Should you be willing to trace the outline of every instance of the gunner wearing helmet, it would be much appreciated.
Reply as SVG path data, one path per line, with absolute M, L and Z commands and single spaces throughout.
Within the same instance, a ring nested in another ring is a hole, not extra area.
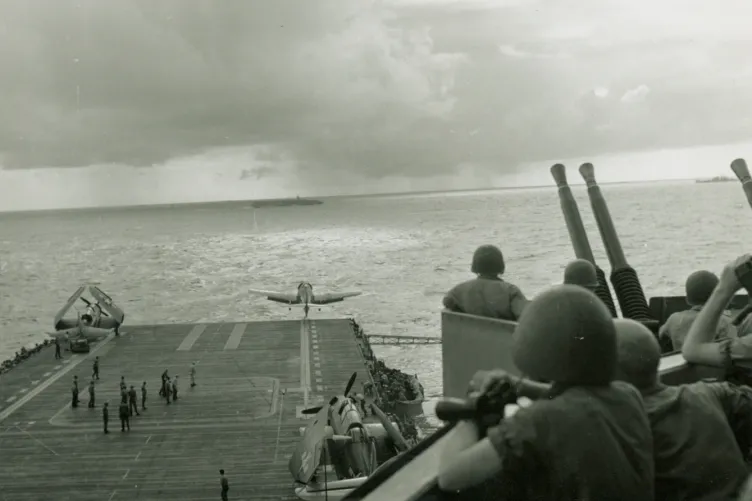
M 691 307 L 687 310 L 673 313 L 661 327 L 659 331 L 659 338 L 661 341 L 669 339 L 674 351 L 681 350 L 690 328 L 694 322 L 703 306 L 708 300 L 719 281 L 718 277 L 710 271 L 701 270 L 688 275 L 685 286 L 686 301 Z M 715 334 L 715 340 L 737 337 L 736 329 L 731 323 L 731 317 L 726 311 L 720 318 Z
M 478 247 L 473 256 L 471 270 L 478 277 L 459 284 L 452 288 L 443 298 L 443 304 L 445 308 L 457 312 L 512 321 L 517 321 L 520 317 L 524 308 L 528 301 L 522 292 L 517 286 L 505 281 L 501 277 L 506 269 L 502 253 L 498 247 L 491 245 L 483 245 Z
M 724 268 L 709 297 L 692 324 L 686 337 L 682 350 L 683 357 L 691 363 L 721 367 L 726 370 L 726 376 L 735 381 L 745 384 L 752 382 L 752 337 L 748 336 L 740 337 L 732 337 L 714 342 L 714 336 L 717 330 L 717 326 L 723 321 L 727 306 L 736 293 L 743 287 L 736 274 L 737 267 L 745 265 L 752 259 L 751 255 L 744 255 L 727 264 Z
M 461 421 L 448 437 L 440 463 L 438 482 L 441 489 L 453 491 L 479 485 L 489 479 L 499 480 L 506 499 L 532 499 L 541 500 L 582 499 L 620 501 L 654 500 L 653 443 L 649 424 L 639 392 L 632 385 L 614 380 L 617 361 L 615 324 L 605 304 L 591 292 L 579 286 L 559 285 L 537 296 L 525 309 L 515 333 L 513 359 L 520 371 L 537 381 L 551 381 L 551 387 L 545 396 L 488 429 L 483 439 L 477 421 Z M 501 387 L 524 388 L 530 386 L 502 370 L 487 373 L 479 389 L 481 394 L 498 394 Z
M 567 264 L 564 271 L 564 284 L 576 285 L 594 292 L 598 286 L 598 281 L 595 266 L 590 262 L 584 259 L 577 259 Z

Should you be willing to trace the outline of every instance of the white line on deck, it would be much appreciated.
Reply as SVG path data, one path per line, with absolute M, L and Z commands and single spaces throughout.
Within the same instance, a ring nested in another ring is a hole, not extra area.
M 33 426 L 31 425 L 35 424 L 35 421 L 29 421 L 28 424 L 28 426 Z
M 134 459 L 134 461 L 138 461 L 140 457 L 141 453 L 142 452 L 139 452 Z
M 149 435 L 146 440 L 145 443 L 145 445 L 148 444 L 152 437 L 152 435 Z
M 29 390 L 25 388 L 21 389 L 20 388 L 19 393 L 25 393 Z
M 53 373 L 51 372 L 47 372 L 43 374 L 43 377 L 47 377 Z
M 229 338 L 224 346 L 224 350 L 234 350 L 238 348 L 241 341 L 243 335 L 247 326 L 245 323 L 241 323 L 234 326 Z
M 300 365 L 301 371 L 300 380 L 300 384 L 303 389 L 304 397 L 304 406 L 308 406 L 309 397 L 308 392 L 309 392 L 310 374 L 310 354 L 308 344 L 308 326 L 306 320 L 301 320 L 300 333 Z
M 17 429 L 21 432 L 25 434 L 30 438 L 46 449 L 54 455 L 59 457 L 59 454 L 40 440 L 35 437 L 30 433 L 26 430 L 16 426 Z
M 125 473 L 122 477 L 122 478 L 124 481 L 127 477 L 130 471 L 130 469 L 127 469 Z
M 56 370 L 62 368 L 62 365 L 58 365 L 53 368 Z
M 178 347 L 176 351 L 189 351 L 207 327 L 205 324 L 203 324 L 194 326 Z
M 89 353 L 88 357 L 79 357 L 71 363 L 51 377 L 43 382 L 25 395 L 15 403 L 0 413 L 0 423 L 6 419 L 28 402 L 65 375 L 86 359 L 95 355 L 114 338 L 114 334 L 110 334 L 105 338 Z
M 115 496 L 117 492 L 117 490 L 113 490 L 113 491 L 108 500 L 108 501 L 112 501 L 112 500 Z
M 281 431 L 281 426 L 284 409 L 284 397 L 286 393 L 286 390 L 282 390 L 280 393 L 279 408 L 279 412 L 277 432 L 275 447 L 274 457 L 273 461 L 275 462 L 277 461 L 279 444 Z
M 39 382 L 39 380 L 34 380 L 32 381 L 31 382 L 32 385 L 37 385 Z
M 12 402 L 18 398 L 16 396 L 12 396 L 5 400 L 9 403 Z

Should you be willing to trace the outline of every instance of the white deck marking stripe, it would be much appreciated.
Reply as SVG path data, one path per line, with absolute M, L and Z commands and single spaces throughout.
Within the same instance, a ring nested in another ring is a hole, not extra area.
M 244 323 L 235 325 L 224 347 L 224 350 L 236 350 L 239 346 L 243 335 L 247 326 L 248 325 Z
M 88 358 L 96 354 L 114 338 L 114 334 L 110 334 L 105 338 L 86 356 L 79 357 L 68 364 L 64 368 L 48 379 L 43 382 L 25 395 L 15 403 L 0 413 L 0 423 L 6 419 L 28 402 L 76 367 L 82 362 Z
M 310 370 L 309 366 L 310 362 L 310 354 L 308 346 L 308 335 L 307 320 L 301 320 L 300 333 L 300 367 L 301 371 L 300 380 L 300 384 L 303 390 L 304 396 L 304 406 L 308 407 L 309 398 Z
M 189 351 L 195 343 L 206 328 L 206 324 L 204 324 L 194 326 L 190 332 L 186 336 L 177 349 L 177 351 Z

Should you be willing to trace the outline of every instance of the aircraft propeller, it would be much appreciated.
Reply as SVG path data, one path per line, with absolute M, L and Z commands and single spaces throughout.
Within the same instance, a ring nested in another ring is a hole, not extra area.
M 93 306 L 91 302 L 85 298 L 84 297 L 80 297 L 81 300 L 88 306 Z M 104 309 L 100 308 L 102 314 L 108 317 L 110 316 Z
M 356 380 L 357 376 L 357 372 L 353 372 L 345 388 L 343 395 L 347 398 L 351 390 Z M 316 414 L 322 407 L 321 405 L 316 407 L 310 408 L 302 410 L 301 413 L 307 415 L 312 414 Z

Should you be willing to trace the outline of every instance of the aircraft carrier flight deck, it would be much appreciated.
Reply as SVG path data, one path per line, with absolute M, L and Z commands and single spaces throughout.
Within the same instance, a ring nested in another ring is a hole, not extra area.
M 119 337 L 112 335 L 93 345 L 89 354 L 63 353 L 63 360 L 55 360 L 53 347 L 48 347 L 0 377 L 0 484 L 3 488 L 0 499 L 16 501 L 114 501 L 146 499 L 194 501 L 219 499 L 219 469 L 223 467 L 230 482 L 230 499 L 295 499 L 288 461 L 300 437 L 298 429 L 308 423 L 300 411 L 340 391 L 352 373 L 358 371 L 358 386 L 370 377 L 350 320 L 270 321 L 235 323 L 123 326 Z M 147 410 L 131 418 L 131 432 L 121 432 L 118 411 L 120 377 L 138 390 L 144 380 L 148 388 Z M 158 394 L 163 370 L 179 377 L 179 400 L 169 405 Z M 87 408 L 89 383 L 95 356 L 100 356 L 100 379 L 96 385 L 96 408 Z M 78 375 L 81 401 L 77 409 L 70 406 L 73 376 Z M 110 407 L 109 434 L 103 434 L 102 405 L 107 400 Z M 190 363 L 196 362 L 196 388 L 190 388 Z

